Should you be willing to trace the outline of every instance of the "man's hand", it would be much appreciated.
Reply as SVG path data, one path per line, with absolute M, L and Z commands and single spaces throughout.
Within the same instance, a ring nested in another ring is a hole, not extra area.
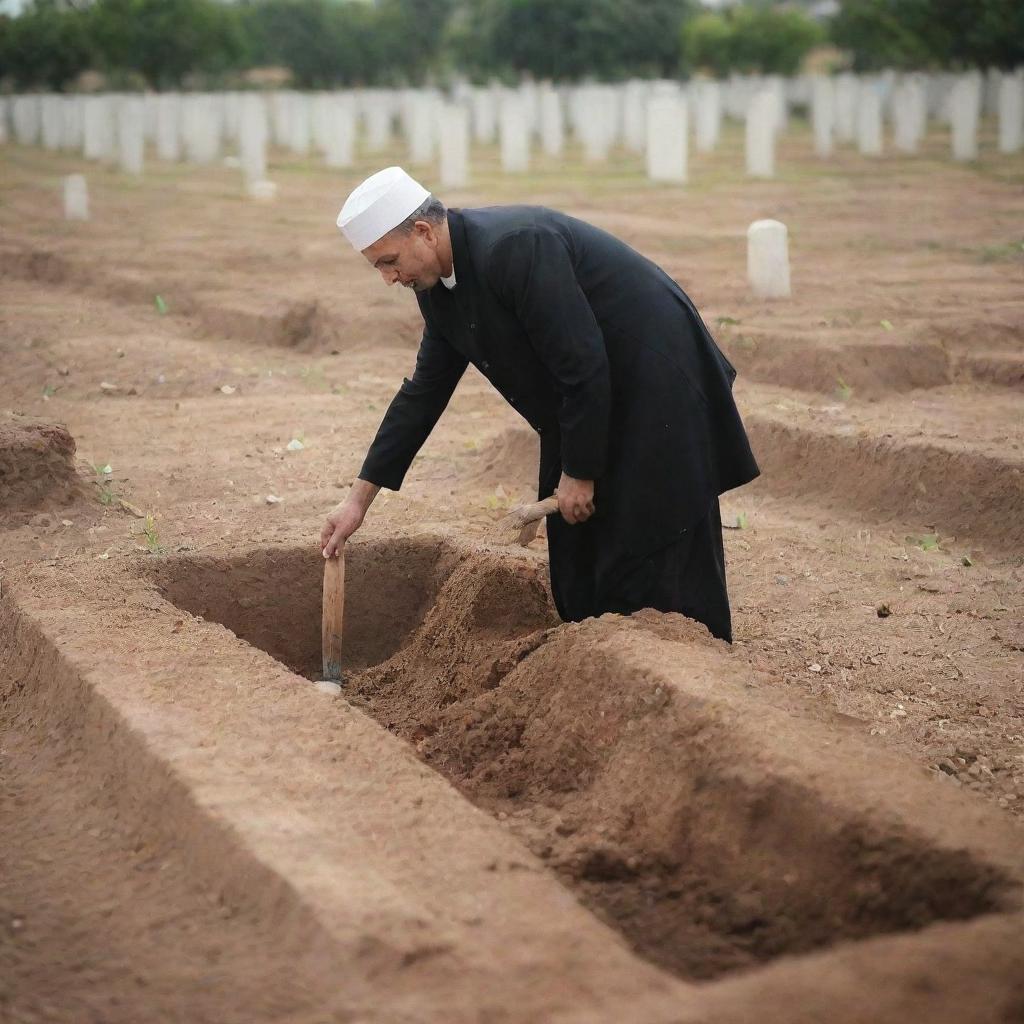
M 320 544 L 324 558 L 333 557 L 353 533 L 361 526 L 370 505 L 379 491 L 379 487 L 357 478 L 353 484 L 350 495 L 329 514 L 321 531 Z
M 557 491 L 559 510 L 565 521 L 570 524 L 577 524 L 585 521 L 595 512 L 594 497 L 594 482 L 590 480 L 582 480 L 570 477 L 563 472 L 561 476 Z

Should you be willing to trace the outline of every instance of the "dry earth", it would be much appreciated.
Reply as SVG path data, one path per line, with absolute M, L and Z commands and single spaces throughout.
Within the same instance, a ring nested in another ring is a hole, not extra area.
M 280 196 L 270 206 L 243 201 L 235 170 L 151 166 L 142 182 L 90 167 L 93 221 L 74 225 L 60 219 L 60 175 L 83 169 L 73 159 L 7 145 L 0 152 L 0 823 L 0 1019 L 14 1021 L 523 1021 L 1024 1021 L 1024 926 L 1020 912 L 1024 795 L 1024 160 L 989 154 L 973 167 L 951 166 L 940 134 L 917 159 L 841 157 L 821 168 L 801 128 L 784 141 L 778 181 L 745 182 L 736 132 L 713 157 L 693 157 L 686 189 L 646 187 L 631 156 L 598 168 L 542 163 L 524 179 L 501 179 L 493 152 L 480 153 L 473 189 L 445 197 L 453 206 L 529 200 L 558 207 L 607 227 L 662 264 L 689 292 L 741 373 L 736 390 L 764 476 L 724 500 L 736 642 L 730 650 L 681 617 L 649 614 L 559 626 L 546 593 L 543 537 L 527 551 L 498 551 L 483 539 L 495 517 L 532 492 L 537 451 L 531 434 L 479 375 L 470 372 L 399 494 L 382 493 L 349 553 L 345 699 L 317 694 L 320 523 L 351 481 L 396 384 L 411 370 L 419 318 L 410 295 L 389 289 L 338 238 L 332 220 L 347 189 L 386 157 L 341 174 L 294 162 L 273 165 Z M 790 226 L 795 298 L 761 303 L 745 295 L 745 226 L 775 216 Z

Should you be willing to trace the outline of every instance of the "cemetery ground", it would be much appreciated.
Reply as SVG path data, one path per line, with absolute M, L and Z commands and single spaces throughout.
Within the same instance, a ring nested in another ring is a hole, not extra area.
M 1024 921 L 1020 912 L 1024 795 L 1024 491 L 1021 396 L 1024 379 L 1024 170 L 1018 156 L 953 166 L 941 135 L 918 157 L 813 159 L 806 130 L 782 139 L 776 181 L 747 182 L 735 129 L 712 156 L 692 154 L 686 188 L 648 186 L 634 156 L 593 168 L 540 162 L 523 178 L 501 177 L 495 152 L 475 152 L 473 188 L 441 197 L 455 206 L 526 200 L 556 206 L 615 232 L 680 280 L 740 373 L 735 390 L 764 475 L 722 501 L 736 642 L 730 649 L 680 617 L 649 614 L 559 626 L 547 601 L 543 537 L 526 550 L 490 546 L 485 531 L 507 507 L 534 496 L 534 436 L 476 372 L 470 370 L 400 493 L 382 492 L 348 551 L 345 699 L 317 693 L 321 524 L 350 481 L 397 384 L 411 371 L 420 322 L 412 294 L 388 288 L 335 231 L 334 215 L 352 185 L 398 152 L 340 173 L 278 159 L 274 203 L 244 200 L 237 170 L 149 165 L 142 181 L 90 169 L 91 222 L 61 219 L 60 176 L 83 170 L 78 160 L 7 145 L 0 203 L 0 478 L 6 489 L 0 509 L 0 1017 L 13 1021 L 559 1021 L 1024 1021 Z M 745 227 L 765 216 L 789 226 L 794 299 L 754 301 L 745 288 Z

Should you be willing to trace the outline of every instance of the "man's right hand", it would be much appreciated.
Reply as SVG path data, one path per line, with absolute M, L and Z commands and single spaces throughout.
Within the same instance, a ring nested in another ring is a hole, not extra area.
M 356 479 L 348 496 L 329 514 L 321 531 L 320 544 L 324 558 L 334 557 L 340 548 L 361 525 L 368 509 L 379 491 L 380 487 L 361 479 Z
M 348 539 L 362 524 L 365 514 L 364 510 L 347 498 L 329 514 L 321 530 L 320 542 L 324 558 L 333 557 Z

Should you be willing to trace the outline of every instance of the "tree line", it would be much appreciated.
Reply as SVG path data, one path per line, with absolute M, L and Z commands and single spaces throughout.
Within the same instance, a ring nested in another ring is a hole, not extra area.
M 524 74 L 557 81 L 601 80 L 708 73 L 721 77 L 733 73 L 794 74 L 814 47 L 832 43 L 855 70 L 1011 67 L 1024 62 L 1024 4 L 1017 0 L 840 0 L 839 12 L 826 22 L 813 18 L 797 0 L 784 5 L 752 0 L 713 13 L 692 0 L 262 0 L 34 0 L 16 17 L 0 16 L 0 80 L 6 88 L 62 90 L 72 87 L 84 71 L 100 71 L 109 88 L 169 88 L 238 86 L 253 68 L 284 67 L 296 87 L 381 86 L 442 82 L 459 73 L 480 81 L 518 78 Z

